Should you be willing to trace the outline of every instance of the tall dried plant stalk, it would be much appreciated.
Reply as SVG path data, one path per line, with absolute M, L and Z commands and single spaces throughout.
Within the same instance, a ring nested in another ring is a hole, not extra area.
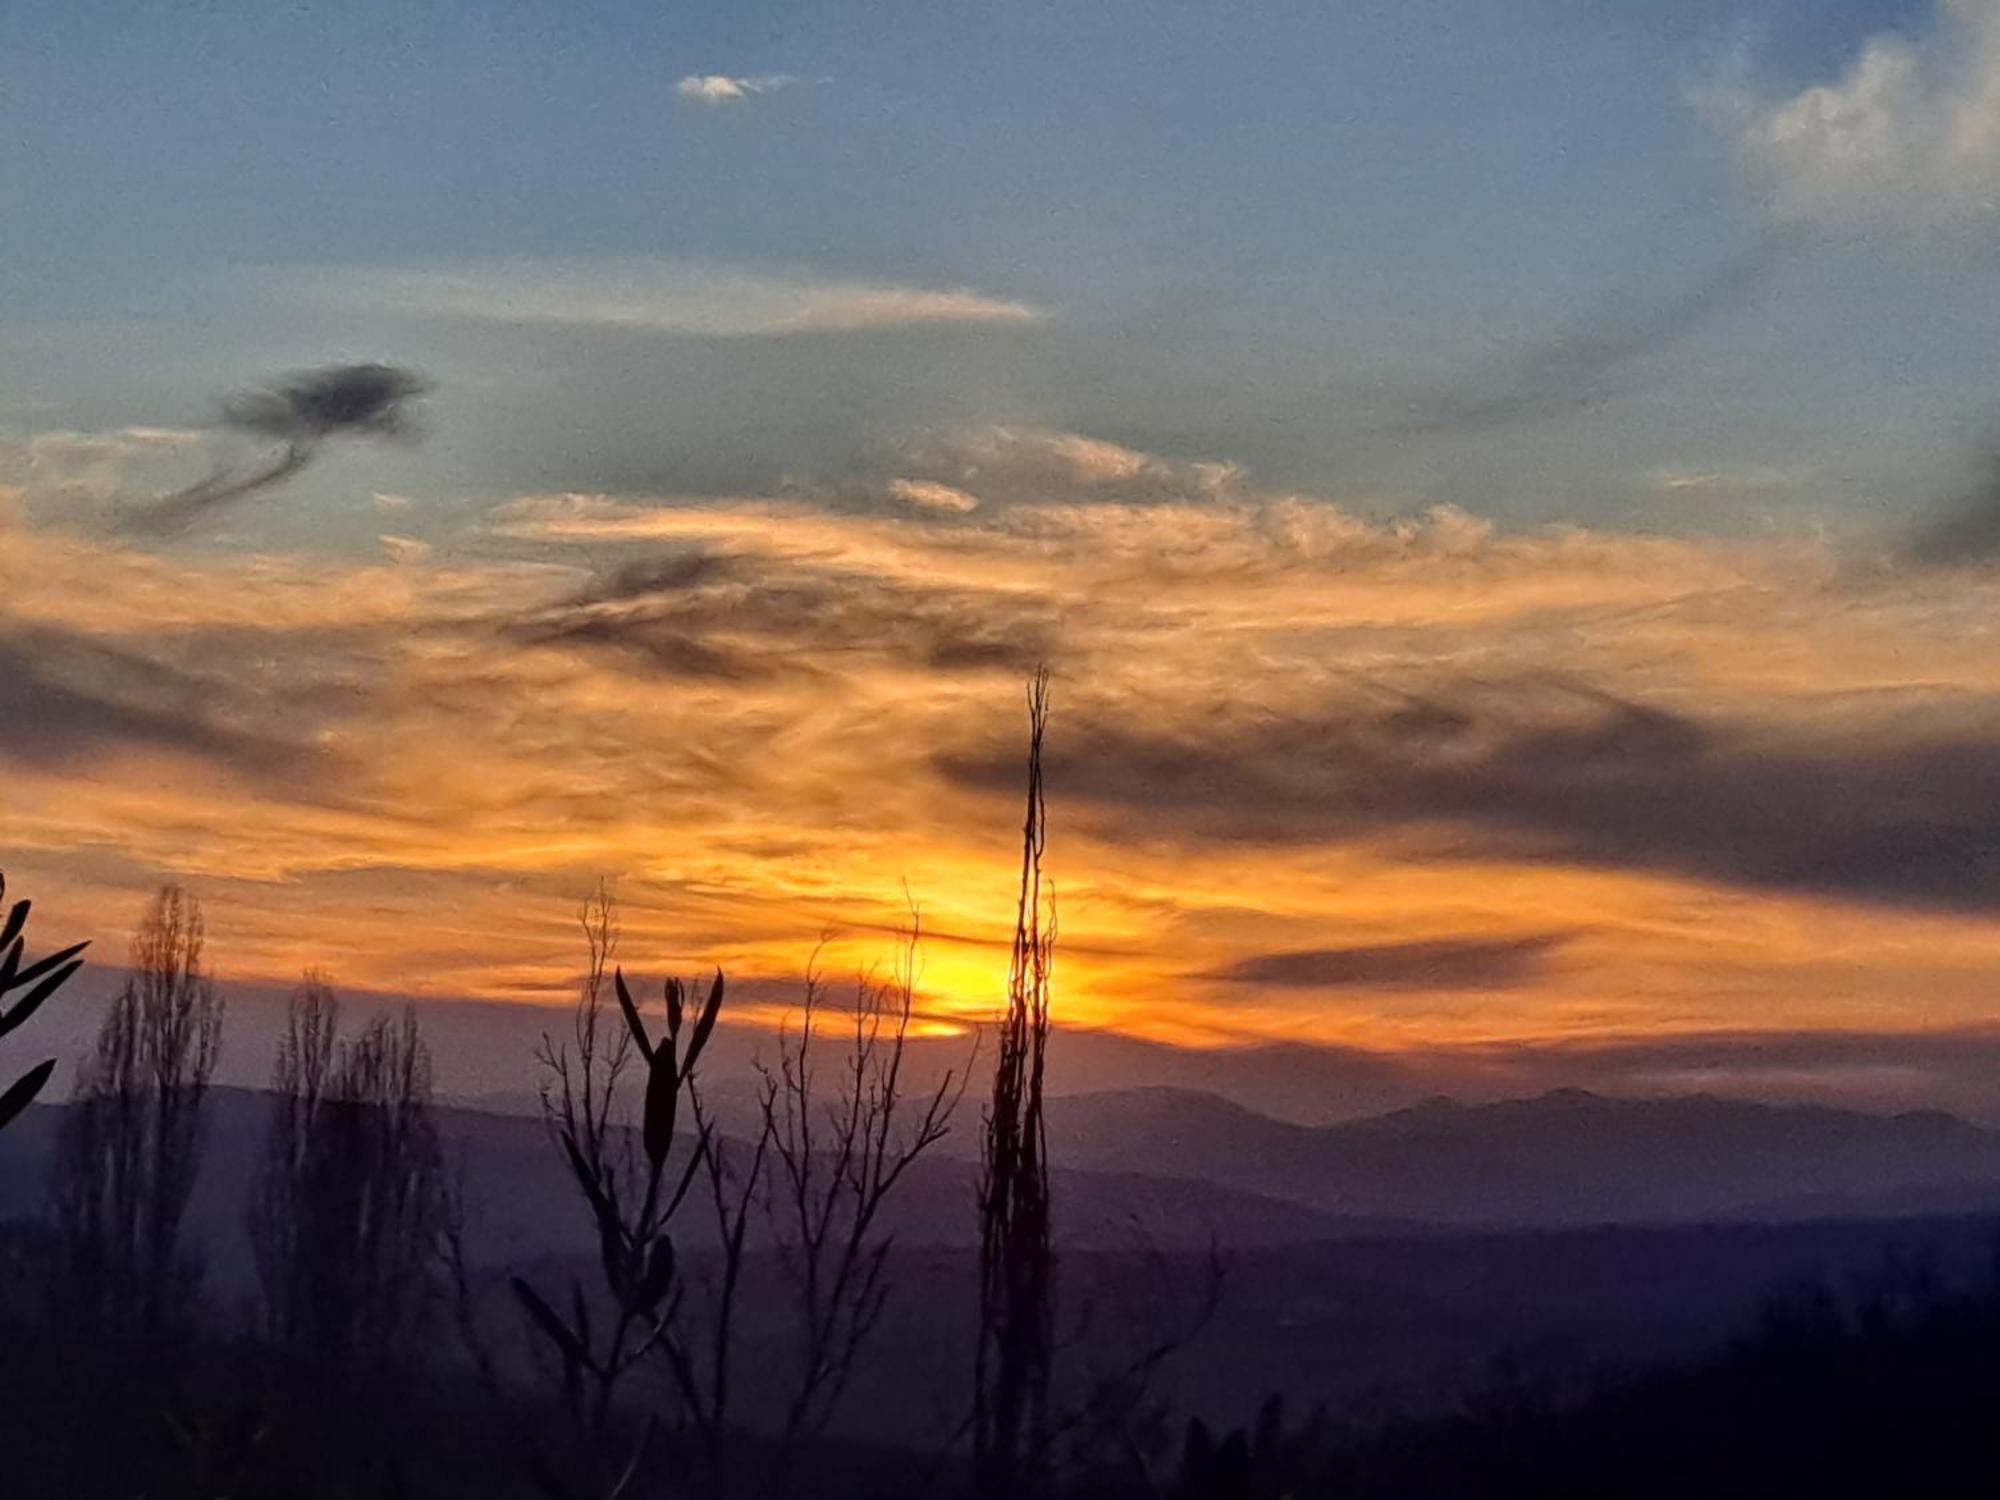
M 1042 871 L 1046 835 L 1042 759 L 1048 712 L 1048 673 L 1038 670 L 1028 690 L 1029 740 L 1022 862 L 1006 1013 L 1000 1025 L 992 1097 L 986 1116 L 980 1192 L 979 1324 L 974 1376 L 974 1454 L 979 1492 L 989 1500 L 1031 1494 L 1044 1486 L 1054 1335 L 1054 1263 L 1051 1241 L 1051 1200 L 1043 1101 L 1052 968 L 1057 931 L 1053 892 Z

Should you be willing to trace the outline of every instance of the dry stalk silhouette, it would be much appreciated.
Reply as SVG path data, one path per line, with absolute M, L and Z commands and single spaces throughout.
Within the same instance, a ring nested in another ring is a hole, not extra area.
M 1054 1263 L 1051 1242 L 1051 1199 L 1043 1103 L 1051 974 L 1057 930 L 1052 885 L 1046 892 L 1042 866 L 1046 833 L 1041 759 L 1048 714 L 1048 672 L 1039 669 L 1028 691 L 1030 727 L 1022 861 L 1006 1014 L 1000 1027 L 992 1096 L 986 1118 L 980 1189 L 979 1322 L 974 1374 L 973 1437 L 978 1490 L 988 1500 L 1034 1493 L 1046 1487 L 1048 1409 L 1054 1345 Z
M 909 1169 L 949 1133 L 950 1120 L 966 1088 L 967 1072 L 953 1068 L 923 1096 L 907 1097 L 904 1069 L 920 969 L 921 922 L 913 907 L 894 974 L 886 981 L 858 978 L 834 1087 L 825 1090 L 819 1072 L 827 1045 L 824 988 L 816 972 L 808 972 L 798 1021 L 781 1028 L 776 1066 L 761 1066 L 760 1119 L 773 1163 L 763 1187 L 763 1204 L 784 1276 L 796 1301 L 798 1349 L 795 1381 L 783 1418 L 778 1488 L 787 1487 L 800 1446 L 821 1437 L 840 1405 L 864 1348 L 892 1295 L 889 1268 L 893 1239 L 880 1223 L 886 1202 Z

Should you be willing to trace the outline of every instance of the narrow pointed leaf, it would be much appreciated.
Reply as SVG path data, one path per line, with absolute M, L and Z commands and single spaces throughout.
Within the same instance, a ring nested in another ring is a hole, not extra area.
M 718 968 L 709 994 L 695 1028 L 686 1053 L 684 1069 L 690 1069 L 705 1046 L 716 1022 L 724 995 L 725 982 L 723 972 Z
M 592 1362 L 575 1335 L 539 1294 L 522 1278 L 510 1278 L 511 1287 L 535 1326 L 559 1349 L 566 1361 L 591 1368 Z
M 87 940 L 50 955 L 24 968 L 0 978 L 0 990 L 14 989 L 30 983 L 51 970 L 72 960 L 88 946 Z
M 670 1150 L 677 1115 L 680 1075 L 671 1045 L 664 1045 L 654 1053 L 648 1077 L 643 1119 L 643 1143 L 648 1157 L 656 1170 L 663 1164 Z
M 641 1017 L 623 978 L 621 969 L 614 969 L 614 989 L 628 1028 L 643 1058 L 650 1064 L 654 1055 L 654 1049 Z
M 676 1253 L 672 1239 L 664 1236 L 653 1246 L 636 1299 L 639 1306 L 648 1311 L 655 1309 L 672 1286 L 676 1267 Z
M 53 1073 L 57 1061 L 50 1058 L 32 1069 L 0 1095 L 0 1129 L 5 1129 L 8 1124 L 28 1107 Z
M 668 1201 L 663 1217 L 671 1220 L 694 1183 L 696 1170 L 705 1160 L 712 1144 L 713 1124 L 709 1123 L 702 1126 L 693 1151 L 682 1170 L 677 1186 Z
M 13 906 L 8 915 L 4 927 L 0 927 L 0 947 L 5 947 L 21 935 L 32 903 L 24 899 Z M 4 885 L 0 883 L 0 892 L 4 892 Z
M 28 1019 L 41 1004 L 79 969 L 82 961 L 78 959 L 43 979 L 42 983 L 0 1016 L 0 1036 L 6 1035 Z
M 677 978 L 670 978 L 665 983 L 665 998 L 668 1015 L 668 1033 L 670 1038 L 678 1039 L 682 1026 L 684 1013 L 684 998 L 682 985 Z

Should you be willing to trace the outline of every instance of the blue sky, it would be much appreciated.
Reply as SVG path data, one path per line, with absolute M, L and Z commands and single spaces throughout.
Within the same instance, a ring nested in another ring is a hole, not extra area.
M 0 276 L 8 428 L 199 424 L 223 391 L 274 371 L 354 357 L 409 364 L 439 377 L 430 443 L 370 459 L 379 482 L 440 500 L 535 490 L 751 492 L 868 469 L 885 445 L 943 424 L 994 420 L 1080 431 L 1181 459 L 1237 462 L 1268 487 L 1345 495 L 1382 514 L 1449 500 L 1506 522 L 1572 521 L 1664 530 L 1883 525 L 1932 501 L 2000 395 L 1987 371 L 2000 305 L 1985 247 L 1816 224 L 1751 289 L 1664 349 L 1586 382 L 1586 407 L 1461 432 L 1379 433 L 1401 410 L 1567 328 L 1670 304 L 1770 231 L 1773 195 L 1702 97 L 1728 86 L 1765 107 L 1844 74 L 1881 34 L 1933 40 L 1952 23 L 1929 4 L 1308 4 L 147 5 L 14 0 L 0 29 L 8 250 Z M 1038 317 L 739 338 L 429 317 L 327 292 L 362 271 L 444 271 L 501 262 L 569 278 L 634 266 L 970 292 L 1031 307 Z M 677 96 L 677 80 L 708 75 L 783 83 L 717 104 Z M 1660 502 L 1663 473 L 1746 477 L 1742 483 Z

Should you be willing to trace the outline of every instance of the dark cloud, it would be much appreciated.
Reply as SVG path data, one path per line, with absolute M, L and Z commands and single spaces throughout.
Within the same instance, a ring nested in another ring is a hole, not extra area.
M 1502 989 L 1529 983 L 1541 975 L 1549 955 L 1568 938 L 1566 934 L 1545 933 L 1513 938 L 1453 938 L 1311 950 L 1295 950 L 1256 955 L 1196 977 L 1279 988 L 1347 988 L 1429 990 Z
M 75 764 L 108 749 L 152 748 L 201 757 L 245 773 L 266 774 L 300 764 L 310 753 L 300 744 L 227 723 L 216 683 L 70 633 L 46 629 L 0 629 L 0 756 L 31 764 L 56 767 Z
M 219 470 L 189 488 L 126 511 L 125 523 L 133 529 L 158 532 L 177 529 L 218 507 L 285 481 L 310 463 L 326 440 L 340 435 L 395 435 L 408 430 L 408 405 L 430 387 L 427 381 L 413 372 L 381 364 L 359 364 L 306 372 L 226 402 L 220 426 L 284 446 L 275 457 L 251 471 Z
M 1792 239 L 1772 233 L 1713 267 L 1693 283 L 1662 299 L 1625 289 L 1570 326 L 1538 342 L 1477 367 L 1458 380 L 1402 398 L 1400 414 L 1374 429 L 1372 436 L 1401 438 L 1469 434 L 1566 415 L 1629 392 L 1640 383 L 1639 366 L 1750 303 L 1794 250 Z
M 552 605 L 504 623 L 503 634 L 519 644 L 614 650 L 669 676 L 748 680 L 812 670 L 814 657 L 863 654 L 934 672 L 999 671 L 1019 676 L 1048 655 L 1052 629 L 1038 606 L 955 590 L 883 582 L 880 578 L 750 553 L 724 555 L 695 552 L 629 564 Z
M 571 608 L 643 600 L 718 583 L 734 573 L 729 558 L 710 552 L 692 551 L 659 558 L 648 559 L 623 565 L 567 602 Z
M 2000 555 L 2000 452 L 1985 457 L 1978 479 L 1944 513 L 1921 525 L 1910 539 L 1907 550 L 1911 560 L 1935 567 L 1987 562 Z
M 1835 732 L 1774 732 L 1702 721 L 1593 691 L 1531 683 L 1500 697 L 1489 690 L 1456 704 L 1380 707 L 1360 702 L 1333 703 L 1303 718 L 1213 722 L 1200 733 L 1169 734 L 1072 719 L 1050 748 L 1050 795 L 1094 806 L 1113 832 L 1130 837 L 1280 843 L 1331 842 L 1400 831 L 1420 854 L 1493 856 L 1657 870 L 1734 885 L 1824 894 L 1897 906 L 1969 910 L 2000 909 L 2000 708 L 1944 726 L 1885 721 Z M 1010 791 L 1019 771 L 1010 752 L 941 756 L 943 773 L 964 784 Z
M 243 431 L 292 444 L 314 443 L 339 433 L 392 435 L 407 429 L 407 403 L 428 390 L 428 382 L 413 372 L 378 363 L 331 367 L 301 374 L 230 400 L 225 406 L 225 424 Z
M 570 618 L 559 618 L 545 624 L 520 626 L 512 634 L 519 643 L 543 647 L 569 646 L 616 651 L 658 675 L 675 678 L 739 682 L 768 677 L 769 670 L 749 655 L 717 645 L 669 622 L 650 618 L 603 614 L 585 614 Z

